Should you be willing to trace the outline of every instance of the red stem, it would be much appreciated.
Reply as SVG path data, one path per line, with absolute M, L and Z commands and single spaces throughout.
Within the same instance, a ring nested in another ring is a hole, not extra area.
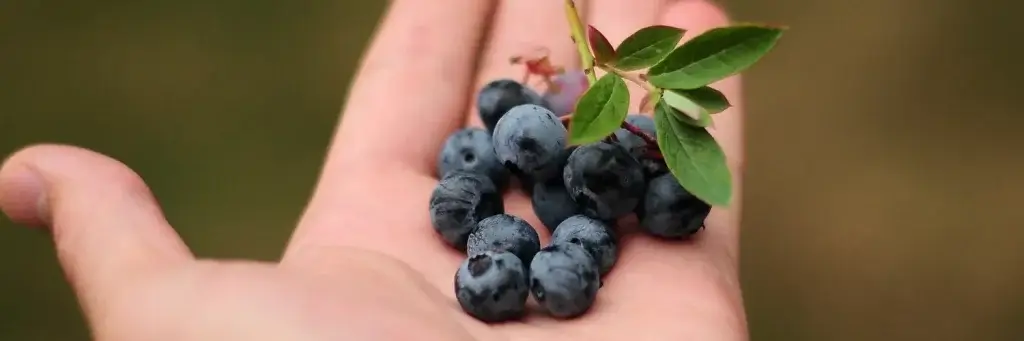
M 659 150 L 658 151 L 656 146 L 654 149 L 649 149 L 646 154 L 647 157 L 658 160 L 664 160 L 664 157 Z
M 645 132 L 639 128 L 627 122 L 623 121 L 621 127 L 631 133 L 641 138 L 648 146 L 647 156 L 654 159 L 663 160 L 664 158 L 660 151 L 656 138 Z M 572 114 L 561 116 L 560 120 L 567 129 L 572 116 Z M 614 135 L 610 135 L 608 139 L 615 141 Z
M 621 122 L 621 127 L 625 129 L 631 133 L 641 138 L 647 143 L 649 147 L 653 145 L 656 149 L 658 145 L 656 139 L 648 134 L 637 127 L 625 121 Z

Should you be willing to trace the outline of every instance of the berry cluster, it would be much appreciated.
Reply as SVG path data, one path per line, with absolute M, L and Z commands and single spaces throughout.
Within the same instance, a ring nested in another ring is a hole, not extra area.
M 643 231 L 663 238 L 684 238 L 698 232 L 712 207 L 687 192 L 669 172 L 663 160 L 654 154 L 648 139 L 656 134 L 654 121 L 647 116 L 636 114 L 627 116 L 626 122 L 640 132 L 621 129 L 602 141 L 575 146 L 569 144 L 562 116 L 567 115 L 587 86 L 584 72 L 565 72 L 551 78 L 547 92 L 542 95 L 517 81 L 505 79 L 493 81 L 482 88 L 478 95 L 478 111 L 485 128 L 465 128 L 450 134 L 438 157 L 439 182 L 431 197 L 429 210 L 433 227 L 445 242 L 468 255 L 455 274 L 455 294 L 463 310 L 481 321 L 498 322 L 517 319 L 525 315 L 527 300 L 531 294 L 543 311 L 556 318 L 570 318 L 583 314 L 593 305 L 603 276 L 611 270 L 617 259 L 617 244 L 614 226 L 620 218 L 636 213 Z M 542 247 L 538 233 L 527 221 L 504 212 L 502 195 L 512 184 L 512 176 L 517 179 L 524 192 L 531 196 L 534 212 L 552 236 L 549 245 Z

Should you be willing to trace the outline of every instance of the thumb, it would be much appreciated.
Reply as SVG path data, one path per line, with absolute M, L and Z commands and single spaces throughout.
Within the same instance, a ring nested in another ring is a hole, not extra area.
M 77 147 L 50 145 L 41 145 L 26 148 L 13 154 L 0 167 L 0 209 L 16 222 L 29 225 L 49 227 L 61 265 L 87 312 L 101 300 L 118 290 L 130 279 L 157 271 L 193 259 L 188 249 L 165 220 L 151 193 L 139 176 L 122 164 L 108 157 Z

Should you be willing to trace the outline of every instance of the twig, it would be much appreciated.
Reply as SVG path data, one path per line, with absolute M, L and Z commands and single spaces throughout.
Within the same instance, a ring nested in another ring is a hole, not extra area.
M 581 65 L 588 81 L 588 85 L 592 86 L 597 80 L 595 72 L 595 62 L 594 57 L 591 53 L 589 43 L 585 34 L 584 26 L 580 18 L 573 0 L 564 0 L 564 7 L 566 16 L 571 32 L 571 37 L 577 48 L 581 61 Z M 659 160 L 663 159 L 656 139 L 635 126 L 623 121 L 620 126 L 633 134 L 639 136 L 648 145 L 648 156 Z M 610 67 L 602 66 L 603 70 L 617 75 L 642 87 L 655 96 L 661 95 L 659 90 L 644 80 L 642 75 L 629 73 Z M 568 129 L 572 114 L 561 116 L 560 120 Z M 614 133 L 609 138 L 614 140 Z
M 620 124 L 622 128 L 639 137 L 645 141 L 649 146 L 654 146 L 656 149 L 658 145 L 656 138 L 653 137 L 639 128 L 625 121 Z
M 656 153 L 657 158 L 661 158 L 656 138 L 647 133 L 641 129 L 625 121 L 623 121 L 620 126 L 629 132 L 639 137 L 647 144 L 650 151 Z M 567 128 L 572 118 L 573 114 L 569 114 L 559 117 L 560 122 Z M 614 139 L 614 134 L 611 134 L 612 138 Z
M 658 160 L 664 160 L 664 156 L 663 155 L 660 151 L 656 149 L 658 147 L 656 146 L 655 145 L 655 149 L 648 149 L 646 152 L 645 156 L 648 158 Z
M 593 85 L 597 80 L 594 68 L 594 58 L 590 51 L 589 44 L 586 37 L 582 21 L 581 21 L 573 0 L 564 0 L 565 14 L 571 30 L 572 38 L 577 48 L 581 59 L 581 63 L 583 70 L 587 77 L 589 85 Z

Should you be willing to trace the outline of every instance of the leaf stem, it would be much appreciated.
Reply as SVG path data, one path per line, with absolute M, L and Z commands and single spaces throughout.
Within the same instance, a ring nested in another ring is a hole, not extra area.
M 583 70 L 587 77 L 589 85 L 593 85 L 597 80 L 594 68 L 594 58 L 590 50 L 583 25 L 573 0 L 564 0 L 564 6 L 567 20 L 571 30 L 572 38 L 577 48 L 580 55 Z
M 565 126 L 567 127 L 573 115 L 574 114 L 570 113 L 569 114 L 559 117 L 560 122 Z
M 620 70 L 613 67 L 605 66 L 600 66 L 601 69 L 605 71 L 616 75 L 639 86 L 643 87 L 646 91 L 650 92 L 654 92 L 658 91 L 658 88 L 652 85 L 643 79 L 642 75 L 635 73 L 631 73 Z

